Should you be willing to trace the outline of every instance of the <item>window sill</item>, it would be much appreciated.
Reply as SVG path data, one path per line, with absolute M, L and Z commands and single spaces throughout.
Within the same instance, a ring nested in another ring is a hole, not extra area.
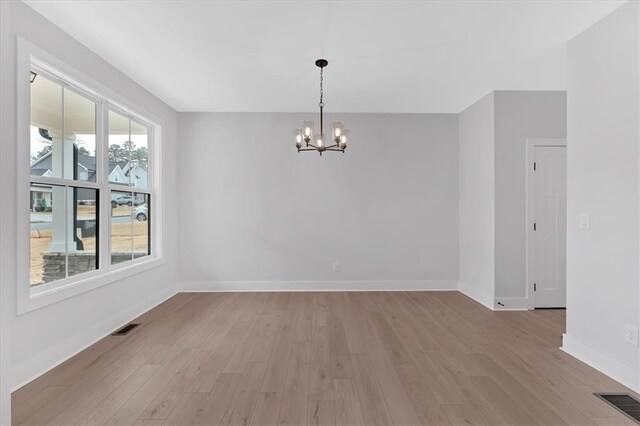
M 108 284 L 119 281 L 138 274 L 158 267 L 164 264 L 164 258 L 152 257 L 138 259 L 119 265 L 112 266 L 109 272 L 95 271 L 73 278 L 69 283 L 67 279 L 54 283 L 41 285 L 34 288 L 29 288 L 28 293 L 22 296 L 18 295 L 17 306 L 17 314 L 22 315 L 47 306 L 84 293 L 91 291 Z

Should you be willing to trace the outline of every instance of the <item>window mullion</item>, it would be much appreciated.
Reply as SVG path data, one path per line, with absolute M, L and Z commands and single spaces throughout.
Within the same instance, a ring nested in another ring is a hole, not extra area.
M 97 151 L 99 151 L 99 158 L 100 168 L 99 177 L 101 190 L 99 195 L 100 199 L 99 212 L 100 219 L 99 238 L 99 268 L 105 271 L 109 270 L 111 265 L 110 258 L 111 212 L 110 193 L 108 175 L 109 171 L 108 146 L 108 128 L 107 124 L 108 114 L 108 109 L 104 102 L 99 102 L 100 110 L 98 114 L 98 124 Z
M 131 146 L 132 142 L 131 127 L 131 118 L 129 118 L 128 150 L 129 174 L 129 188 L 130 192 L 133 202 L 135 202 L 135 192 L 133 191 L 131 179 L 132 155 Z M 134 248 L 134 224 L 132 216 L 130 214 L 130 225 L 131 243 L 130 247 L 131 253 L 131 260 L 135 259 Z M 133 204 L 132 207 L 133 210 Z
M 65 259 L 65 272 L 64 277 L 69 278 L 69 266 L 68 268 L 69 259 L 68 255 L 69 251 L 69 211 L 68 206 L 69 202 L 68 197 L 69 187 L 65 185 L 64 188 L 64 213 L 63 217 L 64 221 L 64 247 L 65 251 L 64 255 Z M 66 153 L 65 144 L 65 90 L 63 85 L 61 85 L 61 146 L 61 166 L 60 177 L 64 180 L 66 180 L 66 168 L 67 166 L 65 160 Z M 52 215 L 56 213 L 52 211 Z M 53 232 L 52 234 L 52 240 L 53 238 Z
M 93 182 L 59 178 L 55 177 L 46 177 L 31 175 L 29 180 L 34 183 L 49 185 L 64 186 L 72 186 L 80 188 L 96 189 L 100 189 L 101 186 L 98 184 Z

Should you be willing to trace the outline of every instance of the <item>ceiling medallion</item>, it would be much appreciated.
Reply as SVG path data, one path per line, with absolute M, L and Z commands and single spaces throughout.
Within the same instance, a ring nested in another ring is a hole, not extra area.
M 325 142 L 323 128 L 323 109 L 324 105 L 323 98 L 323 70 L 328 64 L 327 59 L 318 59 L 315 63 L 320 69 L 320 100 L 319 104 L 320 112 L 320 133 L 314 134 L 314 121 L 304 121 L 302 128 L 294 129 L 294 135 L 298 152 L 305 151 L 316 151 L 322 156 L 323 152 L 330 151 L 345 152 L 349 135 L 349 130 L 344 128 L 344 123 L 339 121 L 333 122 L 331 126 L 331 137 L 333 144 L 328 146 Z

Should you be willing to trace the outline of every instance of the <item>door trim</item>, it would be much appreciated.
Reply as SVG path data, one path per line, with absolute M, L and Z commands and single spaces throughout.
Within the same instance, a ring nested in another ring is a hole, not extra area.
M 535 309 L 535 301 L 534 284 L 531 278 L 532 272 L 534 265 L 534 235 L 533 230 L 534 208 L 534 174 L 533 165 L 535 157 L 535 147 L 545 146 L 552 147 L 567 147 L 566 139 L 562 138 L 526 138 L 526 145 L 525 165 L 526 175 L 526 239 L 526 304 L 529 310 Z

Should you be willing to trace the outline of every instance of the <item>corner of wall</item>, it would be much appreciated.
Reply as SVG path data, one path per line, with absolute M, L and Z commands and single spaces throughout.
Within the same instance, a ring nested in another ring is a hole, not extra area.
M 468 297 L 490 309 L 494 311 L 494 305 L 493 294 L 486 294 L 476 287 L 467 283 L 460 281 L 458 287 L 458 291 Z
M 80 333 L 74 334 L 71 338 L 61 342 L 57 345 L 22 362 L 13 366 L 11 373 L 11 392 L 16 390 L 97 342 L 114 331 L 172 297 L 178 292 L 171 289 L 165 289 L 124 310 L 114 314 L 109 318 L 85 329 Z
M 640 392 L 639 380 L 640 376 L 640 368 L 628 365 L 599 350 L 598 349 L 568 335 L 565 333 L 562 337 L 562 345 L 560 349 L 605 374 L 636 392 Z

